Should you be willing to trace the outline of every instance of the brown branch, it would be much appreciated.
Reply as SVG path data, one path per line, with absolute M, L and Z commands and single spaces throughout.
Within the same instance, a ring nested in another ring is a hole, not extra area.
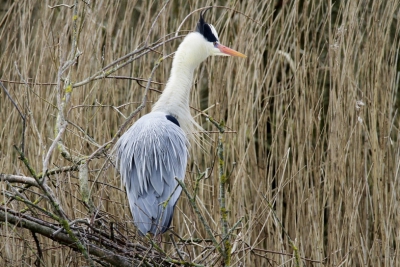
M 24 152 L 25 138 L 26 120 L 26 118 L 25 116 L 22 112 L 17 104 L 14 100 L 9 93 L 7 89 L 3 84 L 4 83 L 0 82 L 0 86 L 8 97 L 14 106 L 17 110 L 19 114 L 22 119 L 22 127 L 23 125 L 22 133 L 21 150 L 23 152 Z
M 155 72 L 155 71 L 164 59 L 165 58 L 160 58 L 156 63 L 153 68 L 149 78 L 147 86 L 144 93 L 141 105 L 138 106 L 129 116 L 125 121 L 119 128 L 115 135 L 114 136 L 111 140 L 104 144 L 89 156 L 86 160 L 86 164 L 90 161 L 107 147 L 113 143 L 114 143 L 117 138 L 118 138 L 120 133 L 123 132 L 126 127 L 139 112 L 146 106 L 147 100 L 147 96 L 151 81 Z
M 157 42 L 153 44 L 148 47 L 144 47 L 136 50 L 116 60 L 97 72 L 91 76 L 79 82 L 73 84 L 72 87 L 75 88 L 82 86 L 92 81 L 105 78 L 116 71 L 147 54 L 157 48 L 163 45 L 176 39 L 181 38 L 181 36 L 176 36 L 162 42 L 157 43 Z M 118 63 L 126 59 L 127 59 L 124 63 L 119 64 Z M 114 66 L 111 70 L 107 70 L 113 66 Z M 134 58 L 133 55 L 137 55 Z
M 77 166 L 79 165 L 72 165 L 74 166 L 69 166 L 63 167 L 52 169 L 47 171 L 46 174 L 48 176 L 65 172 L 77 171 L 79 167 Z M 39 178 L 39 179 L 43 177 L 43 173 L 39 173 L 38 175 L 37 173 L 37 178 Z
M 38 267 L 40 267 L 41 263 L 42 261 L 43 263 L 43 255 L 39 240 L 38 239 L 35 232 L 31 231 L 32 236 L 35 242 L 37 250 L 37 259 L 35 261 L 35 265 Z
M 0 209 L 0 221 L 8 223 L 31 231 L 46 237 L 54 241 L 67 246 L 77 251 L 78 249 L 76 242 L 70 237 L 66 234 L 60 232 L 54 235 L 54 229 L 22 217 L 16 216 L 10 213 Z M 103 248 L 91 243 L 87 242 L 85 245 L 89 254 L 97 257 L 103 261 L 112 265 L 117 266 L 128 267 L 136 265 L 137 261 L 131 257 L 125 257 L 107 249 Z
M 53 83 L 49 82 L 45 83 L 33 82 L 26 82 L 14 81 L 2 79 L 0 79 L 0 82 L 6 83 L 17 84 L 34 85 L 41 85 L 45 86 L 43 85 L 50 86 L 57 85 L 57 83 Z
M 0 174 L 0 181 L 7 181 L 10 183 L 22 183 L 27 185 L 39 187 L 35 179 L 34 178 L 25 176 L 8 174 Z

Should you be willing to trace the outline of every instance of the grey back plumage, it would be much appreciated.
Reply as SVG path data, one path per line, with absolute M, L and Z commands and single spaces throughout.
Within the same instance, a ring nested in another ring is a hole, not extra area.
M 155 234 L 160 234 L 166 231 L 170 225 L 173 214 L 174 207 L 181 193 L 181 188 L 176 181 L 175 177 L 181 180 L 184 179 L 188 155 L 186 135 L 176 122 L 167 119 L 168 114 L 161 112 L 152 112 L 140 118 L 125 134 L 124 133 L 116 144 L 117 160 L 117 167 L 120 172 L 122 180 L 125 185 L 131 210 L 135 224 L 143 235 L 149 232 Z

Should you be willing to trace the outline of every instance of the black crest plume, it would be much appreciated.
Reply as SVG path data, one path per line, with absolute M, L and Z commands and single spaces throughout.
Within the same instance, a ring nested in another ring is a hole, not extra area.
M 217 38 L 212 32 L 210 25 L 205 22 L 204 17 L 205 13 L 212 7 L 206 9 L 200 13 L 200 17 L 199 21 L 197 25 L 196 31 L 203 35 L 209 42 L 218 42 L 218 40 Z

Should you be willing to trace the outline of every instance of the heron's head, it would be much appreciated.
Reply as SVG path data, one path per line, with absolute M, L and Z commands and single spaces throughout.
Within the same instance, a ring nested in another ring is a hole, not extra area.
M 191 33 L 187 35 L 180 45 L 175 55 L 175 59 L 173 65 L 177 66 L 175 69 L 181 71 L 189 66 L 190 66 L 194 69 L 209 56 L 231 56 L 246 57 L 245 55 L 232 49 L 225 46 L 219 43 L 218 35 L 215 29 L 211 24 L 207 24 L 204 19 L 204 15 L 205 11 L 203 11 L 200 16 L 200 19 L 197 25 L 196 31 Z M 180 64 L 184 64 L 185 68 L 180 68 L 178 67 Z
M 239 52 L 220 44 L 217 31 L 216 30 L 213 25 L 206 23 L 204 19 L 204 16 L 205 12 L 209 9 L 207 9 L 202 12 L 201 12 L 199 21 L 197 25 L 196 32 L 200 33 L 204 38 L 204 43 L 207 49 L 207 52 L 212 56 L 236 56 L 245 58 L 246 56 L 243 54 Z

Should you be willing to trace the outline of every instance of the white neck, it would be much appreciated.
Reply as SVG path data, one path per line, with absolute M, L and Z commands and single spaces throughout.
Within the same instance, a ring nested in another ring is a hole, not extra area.
M 182 129 L 188 134 L 192 133 L 196 128 L 200 127 L 193 119 L 191 115 L 189 106 L 190 92 L 192 86 L 194 70 L 198 67 L 199 64 L 207 58 L 208 54 L 203 48 L 202 50 L 201 42 L 204 42 L 204 38 L 198 33 L 190 33 L 183 41 L 175 54 L 172 66 L 171 74 L 163 93 L 153 107 L 152 111 L 161 111 L 169 114 L 175 116 L 178 120 Z

